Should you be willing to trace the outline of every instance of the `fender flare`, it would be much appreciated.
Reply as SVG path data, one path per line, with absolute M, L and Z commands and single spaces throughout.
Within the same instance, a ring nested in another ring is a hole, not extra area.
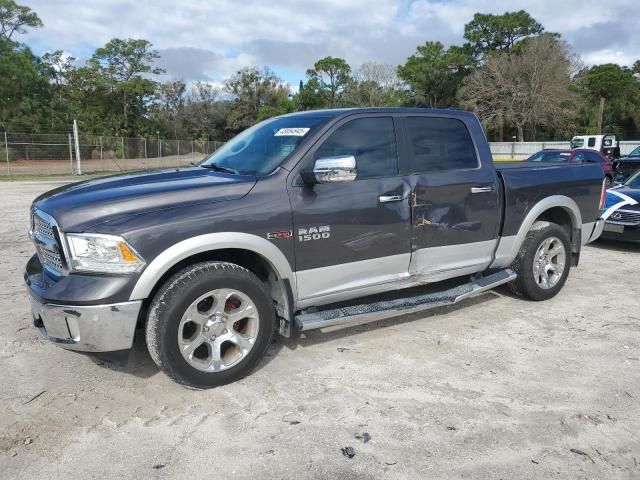
M 235 232 L 218 232 L 189 238 L 181 241 L 163 251 L 150 263 L 146 267 L 137 281 L 130 295 L 130 300 L 139 300 L 146 299 L 158 282 L 167 271 L 179 262 L 194 255 L 205 252 L 231 248 L 251 251 L 261 256 L 269 263 L 280 278 L 288 280 L 291 286 L 294 302 L 297 297 L 296 279 L 288 261 L 280 249 L 264 238 L 251 234 Z
M 579 207 L 573 199 L 563 195 L 555 195 L 545 198 L 536 203 L 526 215 L 516 235 L 507 237 L 502 237 L 496 250 L 495 259 L 489 268 L 497 268 L 509 266 L 515 259 L 524 241 L 527 234 L 538 217 L 546 211 L 554 208 L 561 207 L 568 213 L 572 223 L 572 229 L 582 229 L 582 219 Z

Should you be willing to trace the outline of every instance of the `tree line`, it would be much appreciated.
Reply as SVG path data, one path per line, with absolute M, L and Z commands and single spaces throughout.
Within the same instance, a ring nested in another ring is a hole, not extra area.
M 640 137 L 640 59 L 631 68 L 611 63 L 586 67 L 559 34 L 548 31 L 525 11 L 510 12 L 500 15 L 477 13 L 464 29 L 464 44 L 445 47 L 440 41 L 426 41 L 399 67 L 370 61 L 354 69 L 345 59 L 328 56 L 313 63 L 295 92 L 268 67 L 246 66 L 225 80 L 221 87 L 207 82 L 178 80 L 158 81 L 163 70 L 155 66 L 160 53 L 145 39 L 112 39 L 82 63 L 58 50 L 37 57 L 19 38 L 43 24 L 36 12 L 11 0 L 0 0 L 0 130 L 34 132 L 67 131 L 73 119 L 77 119 L 83 133 L 137 137 L 161 135 L 165 138 L 189 138 L 225 140 L 258 121 L 289 112 L 322 108 L 403 106 L 441 108 L 462 108 L 476 112 L 491 140 L 564 140 L 576 134 L 607 132 L 629 139 Z

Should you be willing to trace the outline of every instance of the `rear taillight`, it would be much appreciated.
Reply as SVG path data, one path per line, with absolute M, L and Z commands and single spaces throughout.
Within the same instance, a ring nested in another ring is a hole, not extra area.
M 606 195 L 607 187 L 606 178 L 605 178 L 602 183 L 601 198 L 600 196 L 599 210 L 603 210 L 605 206 L 606 199 Z

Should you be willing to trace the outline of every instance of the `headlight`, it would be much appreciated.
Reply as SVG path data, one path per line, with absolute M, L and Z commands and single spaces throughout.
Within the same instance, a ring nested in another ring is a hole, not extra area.
M 71 269 L 77 271 L 85 271 L 105 273 L 129 273 L 139 271 L 145 264 L 141 256 L 123 239 L 116 236 L 96 234 L 67 234 L 66 236 L 69 248 L 70 262 Z

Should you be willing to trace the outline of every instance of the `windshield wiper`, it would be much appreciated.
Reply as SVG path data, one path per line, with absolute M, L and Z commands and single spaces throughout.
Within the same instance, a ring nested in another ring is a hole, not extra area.
M 212 163 L 210 164 L 201 164 L 200 166 L 204 168 L 209 168 L 215 171 L 234 174 L 236 175 L 240 175 L 240 172 L 237 170 L 232 168 L 219 165 Z

